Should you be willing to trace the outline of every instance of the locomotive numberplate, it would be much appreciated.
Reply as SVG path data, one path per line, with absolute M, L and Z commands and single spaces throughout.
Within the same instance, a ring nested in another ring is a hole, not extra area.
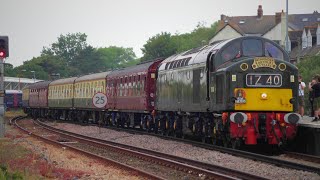
M 282 75 L 280 74 L 247 74 L 246 77 L 246 85 L 249 87 L 281 87 L 282 85 Z

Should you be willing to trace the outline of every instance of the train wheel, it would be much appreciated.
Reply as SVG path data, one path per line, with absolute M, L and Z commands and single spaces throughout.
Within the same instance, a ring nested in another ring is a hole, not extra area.
M 230 139 L 227 135 L 223 135 L 222 138 L 222 143 L 223 147 L 230 147 Z
M 242 142 L 240 139 L 236 138 L 237 139 L 232 139 L 231 142 L 231 147 L 234 149 L 240 149 Z
M 160 125 L 160 121 L 157 119 L 155 119 L 154 129 L 154 133 L 157 134 L 158 134 L 158 132 Z

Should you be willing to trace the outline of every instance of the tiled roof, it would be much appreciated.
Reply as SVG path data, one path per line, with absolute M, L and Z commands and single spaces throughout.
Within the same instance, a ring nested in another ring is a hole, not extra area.
M 301 30 L 306 26 L 311 26 L 315 24 L 315 22 L 319 22 L 320 24 L 320 21 L 318 21 L 318 18 L 320 18 L 320 13 L 316 12 L 315 12 L 311 14 L 290 14 L 289 17 L 289 22 L 294 25 L 297 29 L 294 30 Z
M 218 32 L 222 29 L 228 24 L 240 33 L 244 35 L 245 34 L 264 34 L 273 28 L 276 24 L 276 16 L 274 15 L 263 15 L 261 19 L 256 16 L 237 16 L 231 17 L 225 16 L 225 20 L 221 20 L 219 21 Z M 288 20 L 289 18 L 289 20 L 288 24 L 291 29 L 296 30 L 302 30 L 306 26 L 314 26 L 319 23 L 320 23 L 320 13 L 316 12 L 315 12 L 311 14 L 289 14 Z
M 219 25 L 220 25 L 218 29 L 220 30 L 227 25 L 227 24 L 231 26 L 240 33 L 243 34 L 264 34 L 276 25 L 275 21 L 275 17 L 272 15 L 265 15 L 260 19 L 256 16 L 242 16 L 230 17 L 226 17 L 226 19 L 225 23 L 220 23 L 222 22 L 221 20 Z
M 290 58 L 292 59 L 296 59 L 299 55 L 301 58 L 305 56 L 309 56 L 320 55 L 320 46 L 318 45 L 314 45 L 316 46 L 309 47 L 302 50 L 300 46 L 298 46 L 293 49 L 292 50 L 290 54 Z

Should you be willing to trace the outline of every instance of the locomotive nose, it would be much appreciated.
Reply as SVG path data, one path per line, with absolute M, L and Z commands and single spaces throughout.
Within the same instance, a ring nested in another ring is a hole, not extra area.
M 284 118 L 285 122 L 292 124 L 297 124 L 301 122 L 302 118 L 300 114 L 296 113 L 289 113 L 285 115 Z

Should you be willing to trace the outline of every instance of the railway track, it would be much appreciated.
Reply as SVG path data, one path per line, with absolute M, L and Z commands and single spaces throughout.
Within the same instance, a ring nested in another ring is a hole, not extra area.
M 300 160 L 304 160 L 310 162 L 316 163 L 319 164 L 320 167 L 320 157 L 318 156 L 316 156 L 300 153 L 288 151 L 285 151 L 283 152 L 285 156 L 296 159 Z
M 136 172 L 139 176 L 143 176 L 149 179 L 179 179 L 183 178 L 192 179 L 198 178 L 205 179 L 266 179 L 262 177 L 223 167 L 200 162 L 182 158 L 149 150 L 134 147 L 116 143 L 93 138 L 57 129 L 39 122 L 39 121 L 31 123 L 25 123 L 28 121 L 15 121 L 15 125 L 17 126 L 31 135 L 54 144 L 58 144 L 84 154 L 90 155 L 92 157 L 110 162 L 120 167 Z M 116 159 L 110 159 L 110 157 L 116 157 Z
M 251 159 L 256 161 L 260 161 L 266 163 L 272 164 L 277 166 L 282 167 L 299 170 L 311 172 L 315 173 L 320 174 L 320 165 L 318 166 L 313 166 L 302 163 L 286 160 L 281 159 L 276 157 L 273 157 L 255 153 L 244 151 L 229 148 L 225 148 L 223 147 L 210 144 L 207 144 L 191 140 L 173 137 L 174 136 L 166 136 L 159 134 L 149 133 L 145 131 L 142 131 L 138 129 L 120 128 L 109 126 L 105 127 L 107 128 L 119 131 L 124 131 L 132 133 L 148 135 L 150 135 L 170 140 L 178 140 L 178 141 L 187 143 L 199 147 L 211 150 L 220 151 L 218 152 L 227 153 L 236 156 Z M 291 159 L 298 159 L 317 163 L 320 161 L 311 160 L 312 156 L 308 158 L 302 154 L 300 154 L 299 158 L 297 155 L 293 155 L 293 153 L 289 153 L 292 155 L 290 155 Z M 66 121 L 61 121 L 64 122 Z

